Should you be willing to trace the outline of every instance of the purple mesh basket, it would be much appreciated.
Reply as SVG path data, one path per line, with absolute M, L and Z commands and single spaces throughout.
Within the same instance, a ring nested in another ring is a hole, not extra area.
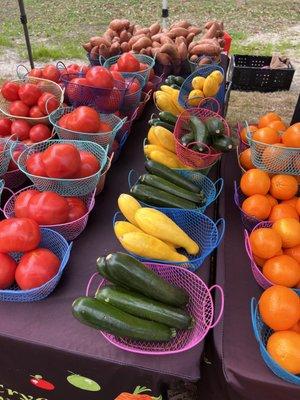
M 242 205 L 243 201 L 247 198 L 242 192 L 236 181 L 234 181 L 234 201 L 237 207 L 239 208 L 242 221 L 243 224 L 246 230 L 250 232 L 254 229 L 256 225 L 263 221 L 251 216 L 247 215 L 242 209 Z
M 109 124 L 112 128 L 112 130 L 108 132 L 87 133 L 74 131 L 64 128 L 60 127 L 58 124 L 59 119 L 64 115 L 68 114 L 74 110 L 74 107 L 64 107 L 57 110 L 50 114 L 49 118 L 54 128 L 55 133 L 57 133 L 59 139 L 70 140 L 78 140 L 94 142 L 98 144 L 104 146 L 109 146 L 110 150 L 115 137 L 118 132 L 126 122 L 126 117 L 122 120 L 114 114 L 99 114 L 101 121 Z
M 111 343 L 117 347 L 133 353 L 153 355 L 166 355 L 179 353 L 191 349 L 204 339 L 210 329 L 216 326 L 222 317 L 224 306 L 224 296 L 222 288 L 218 285 L 214 285 L 209 288 L 206 285 L 197 275 L 189 271 L 173 265 L 146 263 L 148 267 L 168 282 L 185 290 L 189 295 L 189 302 L 186 308 L 189 313 L 193 316 L 195 323 L 192 329 L 184 330 L 178 330 L 175 338 L 167 342 L 157 342 L 127 339 L 125 338 L 119 338 L 113 335 L 103 332 L 100 333 Z M 214 288 L 220 290 L 221 300 L 220 310 L 218 316 L 215 315 L 215 308 L 211 292 Z M 98 274 L 94 274 L 87 285 L 86 294 L 88 296 L 91 284 L 94 277 L 99 276 Z M 104 279 L 99 284 L 98 288 L 102 287 L 106 283 Z
M 95 192 L 79 197 L 85 204 L 87 208 L 86 214 L 76 220 L 69 222 L 61 224 L 49 225 L 40 225 L 41 228 L 47 228 L 57 232 L 62 236 L 68 241 L 72 241 L 81 234 L 86 227 L 90 212 L 91 212 L 95 204 Z M 14 206 L 15 208 L 15 202 L 18 195 L 23 192 L 30 189 L 38 190 L 34 185 L 23 188 L 11 196 L 4 205 L 3 212 L 6 219 L 15 217 Z
M 42 228 L 41 230 L 42 238 L 39 247 L 46 248 L 50 250 L 60 259 L 61 263 L 57 274 L 49 281 L 40 287 L 28 290 L 21 290 L 15 283 L 11 288 L 4 290 L 0 290 L 0 301 L 7 302 L 32 302 L 41 300 L 49 296 L 51 292 L 55 289 L 61 277 L 69 259 L 72 243 L 68 244 L 66 240 L 58 233 L 50 229 Z M 13 253 L 12 256 L 18 262 L 22 255 L 21 253 Z

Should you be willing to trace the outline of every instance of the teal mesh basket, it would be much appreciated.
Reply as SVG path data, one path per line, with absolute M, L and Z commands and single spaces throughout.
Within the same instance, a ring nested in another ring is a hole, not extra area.
M 63 115 L 68 114 L 74 110 L 74 107 L 64 107 L 66 108 L 61 108 L 51 113 L 49 117 L 50 121 L 54 127 L 54 132 L 58 135 L 59 139 L 70 140 L 75 140 L 88 141 L 97 143 L 102 146 L 108 146 L 110 149 L 117 133 L 118 133 L 126 121 L 127 118 L 121 119 L 114 114 L 99 114 L 101 121 L 108 123 L 112 127 L 112 131 L 108 132 L 98 133 L 86 133 L 74 131 L 65 128 L 61 128 L 58 124 L 58 121 Z
M 7 172 L 10 160 L 11 160 L 11 155 L 10 151 L 12 146 L 14 142 L 8 138 L 0 138 L 0 177 L 1 177 Z
M 2 193 L 5 183 L 6 182 L 2 179 L 0 179 L 0 205 L 1 203 L 1 199 Z
M 191 255 L 186 253 L 183 249 L 179 249 L 181 253 L 187 256 L 189 260 L 186 262 L 174 262 L 159 260 L 146 259 L 133 254 L 133 256 L 145 262 L 153 261 L 162 264 L 167 264 L 178 265 L 184 268 L 186 268 L 192 271 L 196 271 L 203 263 L 206 258 L 214 249 L 218 247 L 222 240 L 225 230 L 225 220 L 222 218 L 215 222 L 203 214 L 193 210 L 173 209 L 166 209 L 161 211 L 170 218 L 199 245 L 200 250 L 197 255 Z M 123 216 L 119 211 L 114 215 L 113 222 L 113 226 L 117 220 L 124 220 Z
M 139 104 L 141 100 L 142 94 L 142 88 L 144 87 L 145 83 L 145 77 L 141 74 L 140 73 L 132 75 L 132 73 L 122 73 L 122 75 L 127 81 L 127 89 L 125 93 L 123 101 L 119 111 L 124 115 L 131 116 L 131 114 L 135 111 Z M 140 88 L 134 92 L 130 92 L 130 84 L 136 80 L 139 82 Z
M 279 147 L 275 145 L 266 144 L 261 142 L 256 141 L 252 139 L 252 133 L 247 129 L 247 139 L 251 149 L 251 156 L 253 164 L 258 168 L 272 174 L 279 174 L 298 175 L 299 177 L 300 171 L 300 148 L 284 147 Z M 248 129 L 248 124 L 245 125 Z
M 50 141 L 36 144 L 24 150 L 18 160 L 18 167 L 33 183 L 39 191 L 53 191 L 63 196 L 84 196 L 94 191 L 98 183 L 102 171 L 107 161 L 107 157 L 108 147 L 104 148 L 100 145 L 96 143 L 88 141 L 70 140 L 52 140 Z M 44 151 L 50 146 L 54 144 L 66 144 L 64 143 L 73 144 L 79 150 L 87 151 L 93 154 L 99 160 L 100 168 L 98 172 L 88 177 L 75 179 L 61 179 L 37 176 L 29 173 L 26 168 L 26 160 L 31 154 Z
M 148 68 L 142 71 L 138 71 L 130 73 L 131 72 L 126 72 L 127 77 L 128 76 L 135 76 L 137 73 L 143 76 L 145 80 L 145 83 L 148 79 L 150 74 L 150 70 L 154 67 L 155 63 L 155 59 L 146 55 L 140 54 L 131 54 L 141 63 L 145 63 L 148 67 Z M 117 55 L 112 57 L 111 57 L 104 62 L 103 66 L 107 68 L 111 67 L 112 65 L 116 64 L 121 55 Z M 100 58 L 100 62 L 103 62 L 102 58 Z M 121 73 L 122 75 L 126 73 Z

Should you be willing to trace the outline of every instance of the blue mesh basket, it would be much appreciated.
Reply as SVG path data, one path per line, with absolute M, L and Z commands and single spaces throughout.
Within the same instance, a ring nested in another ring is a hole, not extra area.
M 1 203 L 1 199 L 2 193 L 5 183 L 6 182 L 2 179 L 0 179 L 0 205 Z
M 215 201 L 220 194 L 223 188 L 224 181 L 221 177 L 214 183 L 207 177 L 199 172 L 195 171 L 180 170 L 176 170 L 177 174 L 178 173 L 199 187 L 199 189 L 203 191 L 205 199 L 205 202 L 203 206 L 197 208 L 195 211 L 201 212 L 203 213 L 209 205 Z M 139 179 L 139 175 L 137 171 L 131 170 L 128 175 L 128 181 L 129 189 L 131 189 L 134 184 L 138 183 Z M 162 211 L 168 211 L 174 208 L 161 207 L 141 202 L 139 199 L 138 201 L 142 204 L 148 207 L 152 207 L 158 209 Z
M 39 246 L 39 247 L 46 248 L 50 250 L 59 258 L 61 262 L 58 273 L 49 281 L 40 287 L 28 290 L 22 290 L 16 285 L 12 286 L 10 289 L 0 290 L 0 301 L 9 302 L 32 302 L 41 300 L 50 295 L 57 285 L 61 277 L 69 259 L 72 243 L 70 244 L 58 233 L 47 228 L 41 228 L 42 239 Z M 12 256 L 18 262 L 22 255 L 21 253 L 13 253 Z
M 263 359 L 266 365 L 270 368 L 272 372 L 280 378 L 292 384 L 299 385 L 300 387 L 300 376 L 295 375 L 290 373 L 284 369 L 277 363 L 273 360 L 271 356 L 268 352 L 266 347 L 268 338 L 270 337 L 273 332 L 262 320 L 259 311 L 256 299 L 252 297 L 251 304 L 251 315 L 253 330 L 257 341 L 259 345 L 260 351 Z
M 192 85 L 192 81 L 195 77 L 199 76 L 206 77 L 212 73 L 212 72 L 217 70 L 221 72 L 224 77 L 224 72 L 223 68 L 215 64 L 214 65 L 210 65 L 199 68 L 186 78 L 180 89 L 179 96 L 178 100 L 180 105 L 185 108 L 191 108 L 188 102 L 189 93 L 193 90 Z M 221 109 L 223 109 L 225 96 L 225 82 L 223 81 L 218 92 L 214 97 L 218 102 L 221 106 Z M 205 105 L 201 105 L 202 108 L 205 108 Z
M 116 162 L 119 158 L 120 156 L 126 141 L 127 141 L 130 132 L 128 131 L 127 131 L 119 138 L 119 140 L 115 139 L 118 141 L 118 146 L 119 146 L 117 150 L 115 151 L 113 156 L 112 163 Z
M 180 252 L 188 257 L 189 262 L 172 262 L 172 264 L 186 268 L 192 271 L 196 271 L 201 266 L 205 259 L 214 249 L 218 247 L 223 237 L 225 230 L 225 220 L 222 218 L 215 223 L 209 218 L 203 214 L 196 211 L 190 210 L 168 209 L 162 211 L 170 218 L 198 244 L 201 250 L 198 254 L 194 256 L 188 254 L 182 250 Z M 147 259 L 133 255 L 137 258 L 143 261 L 147 262 L 151 261 L 159 263 L 169 264 L 171 261 L 153 260 Z M 123 216 L 119 211 L 114 215 L 113 224 L 118 220 L 124 220 Z
M 99 114 L 101 121 L 108 123 L 112 127 L 112 131 L 108 132 L 98 133 L 86 133 L 74 131 L 65 128 L 61 128 L 58 124 L 58 121 L 63 115 L 68 114 L 74 110 L 74 107 L 67 107 L 58 109 L 51 113 L 49 117 L 50 121 L 54 127 L 54 132 L 58 135 L 59 139 L 70 140 L 75 140 L 88 141 L 97 143 L 102 146 L 106 146 L 110 149 L 117 133 L 122 127 L 126 121 L 127 118 L 121 119 L 114 114 Z
M 107 154 L 108 148 L 104 149 L 103 147 L 96 143 L 88 141 L 70 140 L 53 140 L 44 142 L 33 145 L 23 151 L 18 160 L 18 167 L 33 183 L 39 191 L 53 191 L 63 196 L 83 196 L 94 191 L 96 187 L 103 169 L 107 161 Z M 88 177 L 75 179 L 63 179 L 44 177 L 33 175 L 28 172 L 26 168 L 26 160 L 31 154 L 44 151 L 50 146 L 54 144 L 66 144 L 64 143 L 73 144 L 79 150 L 87 151 L 93 154 L 99 160 L 100 168 L 98 172 Z
M 141 100 L 142 94 L 142 88 L 144 87 L 145 83 L 145 77 L 139 73 L 139 74 L 126 73 L 122 73 L 123 77 L 126 79 L 127 85 L 127 89 L 125 93 L 123 101 L 119 111 L 124 115 L 131 116 L 131 115 L 135 110 L 138 106 Z M 136 79 L 139 83 L 140 87 L 140 89 L 134 92 L 130 93 L 130 86 L 132 82 L 136 81 Z
M 2 176 L 7 172 L 10 160 L 11 160 L 11 155 L 10 151 L 12 146 L 13 146 L 14 142 L 8 138 L 0 138 L 0 176 Z
M 148 68 L 142 71 L 130 72 L 126 72 L 127 76 L 131 75 L 130 76 L 134 77 L 137 73 L 143 76 L 145 80 L 145 84 L 146 83 L 148 79 L 150 74 L 150 70 L 154 67 L 155 63 L 155 59 L 146 55 L 140 54 L 132 54 L 139 62 L 148 65 Z M 112 65 L 116 64 L 121 55 L 116 55 L 105 60 L 103 66 L 109 69 Z M 101 56 L 100 58 L 100 62 L 104 62 Z M 123 75 L 126 73 L 121 72 L 119 72 Z

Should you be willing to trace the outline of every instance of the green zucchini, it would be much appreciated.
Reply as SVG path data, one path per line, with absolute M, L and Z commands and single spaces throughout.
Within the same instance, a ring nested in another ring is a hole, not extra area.
M 110 279 L 106 266 L 105 257 L 99 257 L 96 262 L 97 264 L 97 268 L 99 273 L 105 278 L 109 280 Z
M 197 203 L 202 203 L 204 199 L 203 192 L 197 193 L 192 192 L 182 188 L 170 182 L 165 179 L 152 174 L 145 174 L 140 177 L 140 183 L 157 188 L 181 198 Z
M 204 144 L 208 144 L 209 136 L 209 134 L 204 123 L 198 118 L 197 117 L 192 115 L 190 118 L 189 125 L 191 130 L 194 134 L 195 142 L 198 142 L 197 146 L 199 151 L 201 152 L 206 150 L 206 147 L 202 145 Z
M 194 132 L 190 132 L 186 134 L 181 137 L 180 140 L 183 145 L 186 146 L 190 143 L 195 141 L 194 134 Z
M 131 315 L 111 305 L 93 298 L 85 297 L 79 297 L 73 303 L 72 308 L 73 316 L 84 324 L 120 337 L 130 338 L 138 340 L 157 341 L 168 341 L 176 336 L 176 330 L 160 323 L 145 320 Z
M 191 327 L 192 319 L 184 310 L 166 305 L 162 303 L 146 297 L 137 293 L 132 292 L 116 286 L 107 286 L 97 290 L 95 297 L 100 300 L 104 301 L 121 310 L 137 317 L 165 324 L 165 325 L 179 329 L 187 329 Z
M 185 80 L 183 77 L 179 76 L 175 76 L 173 79 L 174 83 L 181 87 Z
M 215 150 L 223 152 L 223 153 L 231 151 L 234 148 L 234 144 L 232 140 L 229 136 L 223 135 L 217 135 L 219 136 L 215 136 L 213 140 L 213 145 L 212 145 Z
M 175 84 L 176 83 L 175 80 L 176 76 L 174 75 L 170 75 L 166 78 L 165 83 L 170 86 L 171 84 Z
M 191 191 L 195 193 L 200 193 L 200 191 L 199 187 L 192 182 L 187 178 L 183 176 L 177 172 L 157 162 L 151 160 L 147 160 L 145 163 L 145 167 L 147 171 L 153 174 L 161 177 L 171 182 L 184 189 Z
M 155 119 L 150 119 L 148 123 L 152 126 L 161 126 L 167 129 L 172 132 L 173 132 L 174 128 L 174 125 L 167 123 L 163 121 L 158 118 L 153 118 Z
M 212 135 L 217 135 L 224 134 L 225 130 L 225 128 L 223 123 L 220 119 L 213 117 L 209 117 L 209 118 L 205 120 L 205 125 L 207 129 L 208 132 Z
M 163 111 L 159 113 L 159 119 L 164 122 L 168 123 L 174 126 L 176 126 L 175 125 L 177 121 L 177 117 L 170 112 L 164 111 Z
M 109 274 L 112 278 L 122 282 L 121 286 L 128 286 L 128 288 L 132 289 L 146 296 L 172 306 L 182 306 L 188 303 L 188 294 L 182 289 L 172 285 L 160 277 L 142 263 L 133 257 L 125 253 L 117 252 L 118 253 L 109 254 L 105 260 Z
M 137 199 L 150 205 L 162 207 L 172 208 L 191 209 L 196 209 L 197 207 L 196 203 L 179 197 L 175 195 L 168 193 L 164 190 L 158 189 L 156 187 L 150 186 L 143 184 L 137 184 L 133 185 L 129 192 Z

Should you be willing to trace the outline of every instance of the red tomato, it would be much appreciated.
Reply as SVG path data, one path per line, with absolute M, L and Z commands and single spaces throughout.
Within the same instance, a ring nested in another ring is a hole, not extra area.
M 81 161 L 79 152 L 75 146 L 71 144 L 55 144 L 50 146 L 43 152 L 42 156 L 42 160 L 44 164 L 47 176 L 54 178 L 62 178 L 64 179 L 71 178 L 77 175 L 81 165 Z
M 114 80 L 109 70 L 103 67 L 99 66 L 94 66 L 87 72 L 86 77 L 86 78 L 90 85 L 101 88 L 106 89 L 112 89 L 114 85 Z
M 144 63 L 140 63 L 140 68 L 139 69 L 140 71 L 144 71 L 148 69 L 149 67 L 149 65 Z
M 67 122 L 68 129 L 79 132 L 93 133 L 98 131 L 100 122 L 100 118 L 98 112 L 94 109 L 90 107 L 84 106 L 80 106 L 70 113 Z
M 11 135 L 11 129 L 12 121 L 10 119 L 6 118 L 0 118 L 0 136 L 6 136 Z
M 68 129 L 68 119 L 70 114 L 65 114 L 61 117 L 60 118 L 57 123 L 60 127 L 67 129 Z
M 92 153 L 85 151 L 80 151 L 81 166 L 79 172 L 78 172 L 76 177 L 78 178 L 82 178 L 87 177 L 93 175 L 99 171 L 100 167 L 99 161 L 98 160 Z
M 51 130 L 47 125 L 43 124 L 36 124 L 30 129 L 29 136 L 30 140 L 34 143 L 40 142 L 49 139 L 51 136 Z
M 46 92 L 44 92 L 40 97 L 38 100 L 38 106 L 41 112 L 45 115 L 47 115 L 55 110 L 59 107 L 59 103 L 58 101 L 53 94 Z
M 14 207 L 15 216 L 19 218 L 28 218 L 29 216 L 29 210 L 28 208 L 29 202 L 33 196 L 40 193 L 39 191 L 33 189 L 29 189 L 22 192 L 16 197 Z
M 26 105 L 31 106 L 37 104 L 38 100 L 42 93 L 40 89 L 34 84 L 28 83 L 27 83 L 19 87 L 19 92 L 18 92 L 20 100 L 24 102 Z
M 41 286 L 53 278 L 57 273 L 59 269 L 61 263 L 58 257 L 54 253 L 47 249 L 43 248 L 39 248 L 24 254 L 21 258 L 17 267 L 15 277 L 17 283 L 22 290 L 29 290 Z
M 47 65 L 43 68 L 42 72 L 42 76 L 45 80 L 46 79 L 56 82 L 57 84 L 60 78 L 60 73 L 57 68 L 53 65 Z
M 98 107 L 104 109 L 106 113 L 111 113 L 115 112 L 116 109 L 120 108 L 121 104 L 121 94 L 119 89 L 113 88 L 113 90 L 111 91 L 109 96 L 98 96 L 95 101 L 96 107 Z
M 9 171 L 13 171 L 18 169 L 17 162 L 21 153 L 22 153 L 22 150 L 15 150 L 14 152 L 13 150 L 13 154 L 12 158 L 9 163 L 8 170 Z
M 69 205 L 69 209 L 68 220 L 69 222 L 77 220 L 85 215 L 88 211 L 88 210 L 84 202 L 80 199 L 76 197 L 66 197 L 66 199 Z
M 10 287 L 14 282 L 15 278 L 15 272 L 17 267 L 17 263 L 16 262 L 13 258 L 6 254 L 0 253 L 0 266 L 1 264 L 0 273 L 0 290 L 6 289 Z
M 114 71 L 118 71 L 119 70 L 118 67 L 117 63 L 112 65 L 109 67 L 109 69 L 111 72 Z
M 41 239 L 41 235 L 39 227 L 37 223 L 31 219 L 27 218 L 9 218 L 0 222 L 0 253 L 20 252 L 24 252 L 36 249 Z
M 125 79 L 127 88 L 126 95 L 128 94 L 131 95 L 137 93 L 141 88 L 139 81 L 136 79 Z
M 111 132 L 112 130 L 112 126 L 108 123 L 101 121 L 99 125 L 98 132 L 102 133 L 107 132 Z
M 149 80 L 145 86 L 144 85 L 143 91 L 147 93 L 150 91 L 151 91 L 155 88 L 154 87 L 153 83 Z
M 27 121 L 20 119 L 16 119 L 18 120 L 13 121 L 11 127 L 11 132 L 14 136 L 16 138 L 20 140 L 24 140 L 29 138 L 29 133 L 32 127 Z
M 28 213 L 30 218 L 34 220 L 40 225 L 53 225 L 60 224 L 64 223 L 68 221 L 69 207 L 67 200 L 63 197 L 59 195 L 54 192 L 48 191 L 43 192 L 35 194 L 30 199 L 28 204 L 29 208 Z
M 29 107 L 21 101 L 19 100 L 15 100 L 17 101 L 13 101 L 9 106 L 9 113 L 12 115 L 27 117 L 29 114 Z
M 14 82 L 6 82 L 2 85 L 1 90 L 1 92 L 4 98 L 9 101 L 14 101 L 19 100 L 19 96 L 18 92 L 20 85 Z
M 33 68 L 29 73 L 28 75 L 33 77 L 42 78 L 43 73 L 41 68 Z
M 45 116 L 37 105 L 36 105 L 32 107 L 31 107 L 29 111 L 29 117 L 34 118 L 41 118 Z
M 61 75 L 68 74 L 78 74 L 80 71 L 81 67 L 77 64 L 71 64 L 67 66 L 66 69 L 61 70 Z
M 140 70 L 140 64 L 138 60 L 130 53 L 125 53 L 121 55 L 117 62 L 118 68 L 119 71 L 124 72 L 136 72 Z
M 79 96 L 86 97 L 89 95 L 89 88 L 87 87 L 82 87 L 85 86 L 89 86 L 89 83 L 86 78 L 73 78 L 69 83 L 66 88 L 66 94 L 68 97 L 70 102 L 71 101 L 77 101 Z
M 32 153 L 27 159 L 26 162 L 26 168 L 29 173 L 33 175 L 47 177 L 47 175 L 44 164 L 42 160 L 42 152 Z
M 116 71 L 112 71 L 111 73 L 115 81 L 118 81 L 124 83 L 125 81 L 124 77 L 122 76 L 120 72 Z

